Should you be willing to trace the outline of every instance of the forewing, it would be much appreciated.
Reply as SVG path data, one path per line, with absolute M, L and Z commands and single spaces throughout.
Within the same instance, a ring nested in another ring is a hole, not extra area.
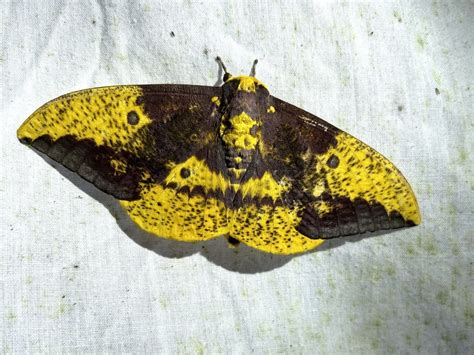
M 288 166 L 297 166 L 301 173 L 289 178 L 294 180 L 287 196 L 288 203 L 299 207 L 301 220 L 295 229 L 310 238 L 325 239 L 363 233 L 369 231 L 399 228 L 420 223 L 420 216 L 416 199 L 409 185 L 398 169 L 387 159 L 364 143 L 313 115 L 278 99 L 274 99 L 275 111 L 280 113 L 277 119 L 282 125 L 294 128 L 288 128 L 294 144 L 291 145 L 294 159 L 297 163 Z M 269 160 L 279 160 L 281 156 L 270 154 Z M 277 140 L 271 144 L 276 145 L 284 143 Z M 299 177 L 296 182 L 293 177 Z
M 120 199 L 133 220 L 148 231 L 165 237 L 194 240 L 205 239 L 222 232 L 221 213 L 225 215 L 217 200 L 209 201 L 203 193 L 196 193 L 191 197 L 191 191 L 197 189 L 201 191 L 213 181 L 210 171 L 219 169 L 219 155 L 207 153 L 213 150 L 218 126 L 217 107 L 210 99 L 220 93 L 220 88 L 182 85 L 150 85 L 146 86 L 120 86 L 99 88 L 80 91 L 65 95 L 48 103 L 36 111 L 18 130 L 18 137 L 24 143 L 28 144 L 77 173 L 100 189 Z M 202 177 L 196 182 L 204 186 L 188 184 L 189 191 L 180 191 L 178 166 L 191 160 L 198 161 L 202 170 L 194 173 Z M 200 232 L 186 234 L 182 228 L 176 226 L 188 214 L 195 217 L 190 229 Z M 203 226 L 207 206 L 217 214 L 213 224 L 199 230 L 194 223 Z

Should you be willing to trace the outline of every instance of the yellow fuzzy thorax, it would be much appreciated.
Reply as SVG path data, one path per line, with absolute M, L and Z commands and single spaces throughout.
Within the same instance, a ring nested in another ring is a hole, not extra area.
M 268 87 L 260 81 L 254 77 L 248 76 L 235 76 L 237 77 L 232 77 L 226 81 L 229 82 L 235 80 L 239 81 L 238 90 L 240 91 L 244 91 L 248 92 L 255 93 L 258 86 L 262 86 L 264 88 L 268 90 Z

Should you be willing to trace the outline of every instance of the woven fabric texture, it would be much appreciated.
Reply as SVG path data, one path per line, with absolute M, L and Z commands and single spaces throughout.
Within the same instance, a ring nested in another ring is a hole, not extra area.
M 207 2 L 203 1 L 2 1 L 1 6 L 0 99 L 1 105 L 0 156 L 0 353 L 102 352 L 208 354 L 247 353 L 361 354 L 376 353 L 473 353 L 474 314 L 473 277 L 473 67 L 474 5 L 469 1 L 320 2 L 266 1 Z M 257 77 L 268 85 L 272 94 L 317 115 L 357 137 L 387 156 L 404 174 L 417 195 L 422 213 L 421 226 L 367 238 L 354 237 L 328 242 L 317 251 L 294 257 L 271 256 L 243 246 L 231 250 L 224 239 L 195 244 L 184 244 L 152 237 L 128 222 L 116 201 L 16 141 L 16 129 L 38 106 L 62 94 L 89 87 L 121 84 L 169 83 L 218 85 L 221 74 L 214 56 L 221 56 L 232 74 L 248 74 L 253 60 L 258 57 Z

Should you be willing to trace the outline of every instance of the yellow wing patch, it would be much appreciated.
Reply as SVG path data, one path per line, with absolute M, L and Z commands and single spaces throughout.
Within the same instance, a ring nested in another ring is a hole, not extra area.
M 110 162 L 111 167 L 114 169 L 114 173 L 117 175 L 126 173 L 127 169 L 127 163 L 123 161 L 114 159 L 110 160 Z
M 270 198 L 275 202 L 282 197 L 282 194 L 287 191 L 287 187 L 283 185 L 278 183 L 269 172 L 265 172 L 262 177 L 257 179 L 253 178 L 247 181 L 241 185 L 240 190 L 243 196 L 249 196 L 253 198 L 257 198 L 262 199 L 266 197 Z
M 229 232 L 231 236 L 248 245 L 266 252 L 277 254 L 291 254 L 304 252 L 315 248 L 324 242 L 320 239 L 312 239 L 308 238 L 297 231 L 296 227 L 301 220 L 298 216 L 298 209 L 291 209 L 287 207 L 266 205 L 259 207 L 254 205 L 250 205 L 231 211 L 231 222 L 229 226 Z
M 170 172 L 163 182 L 167 185 L 174 183 L 178 189 L 186 187 L 192 192 L 197 187 L 202 188 L 206 194 L 215 190 L 224 194 L 230 189 L 236 191 L 240 191 L 243 197 L 248 197 L 252 199 L 261 199 L 268 197 L 275 201 L 281 198 L 283 192 L 287 191 L 288 187 L 283 184 L 278 183 L 269 172 L 265 172 L 261 178 L 252 178 L 242 184 L 233 183 L 221 173 L 217 173 L 210 170 L 206 162 L 194 156 L 192 156 L 184 162 L 178 164 L 171 162 L 168 165 Z
M 227 210 L 223 200 L 210 196 L 211 192 L 220 191 L 222 197 L 231 184 L 225 177 L 210 170 L 204 160 L 192 156 L 185 161 L 177 164 L 172 162 L 168 163 L 169 173 L 161 185 L 150 185 L 145 183 L 141 184 L 141 194 L 139 200 L 131 201 L 121 201 L 121 204 L 135 223 L 145 230 L 159 236 L 184 241 L 200 241 L 214 238 L 227 233 Z M 201 193 L 193 194 L 194 189 L 200 189 Z
M 420 214 L 415 197 L 408 183 L 399 171 L 390 161 L 374 150 L 355 138 L 343 132 L 336 136 L 338 145 L 329 149 L 324 155 L 318 155 L 318 163 L 316 168 L 319 172 L 324 169 L 331 195 L 347 197 L 352 201 L 357 198 L 361 198 L 369 202 L 375 201 L 383 205 L 388 213 L 398 211 L 405 220 L 412 220 L 416 225 L 420 223 Z M 314 193 L 319 193 L 320 189 L 316 189 Z M 332 167 L 328 167 L 332 161 Z
M 226 209 L 223 201 L 213 198 L 208 198 L 199 195 L 191 196 L 187 193 L 183 192 L 177 192 L 177 190 L 156 185 L 150 186 L 143 185 L 141 191 L 141 199 L 133 201 L 119 201 L 125 209 L 133 221 L 143 229 L 158 236 L 183 241 L 199 241 L 211 239 L 228 233 L 227 222 Z
M 276 111 L 274 107 L 275 106 L 269 106 L 267 109 L 267 113 L 275 113 Z
M 220 105 L 220 100 L 218 96 L 214 96 L 211 98 L 211 102 L 215 104 L 215 105 L 219 107 Z
M 308 238 L 295 229 L 302 219 L 298 216 L 300 209 L 295 207 L 289 207 L 284 205 L 282 197 L 288 191 L 289 187 L 284 181 L 277 182 L 268 170 L 261 178 L 252 178 L 241 185 L 239 189 L 244 197 L 248 196 L 252 198 L 251 202 L 237 209 L 229 211 L 229 235 L 252 247 L 268 252 L 278 254 L 286 254 L 299 253 L 310 250 L 321 244 L 324 240 Z M 273 203 L 260 204 L 265 199 Z
M 26 138 L 33 140 L 43 135 L 48 135 L 53 141 L 67 135 L 72 135 L 78 139 L 93 139 L 98 146 L 104 145 L 113 146 L 120 145 L 125 147 L 128 151 L 133 152 L 143 147 L 143 142 L 135 136 L 132 143 L 130 140 L 136 132 L 152 121 L 144 112 L 142 105 L 137 104 L 137 99 L 142 95 L 142 90 L 137 86 L 114 86 L 80 91 L 65 95 L 49 102 L 33 113 L 18 130 L 18 138 L 22 139 Z
M 178 188 L 187 187 L 192 191 L 195 187 L 202 187 L 207 194 L 210 191 L 218 191 L 225 192 L 230 186 L 230 182 L 222 174 L 211 171 L 204 160 L 200 160 L 194 156 L 192 156 L 182 163 L 178 164 L 171 162 L 167 165 L 171 170 L 165 180 L 165 184 L 176 183 Z

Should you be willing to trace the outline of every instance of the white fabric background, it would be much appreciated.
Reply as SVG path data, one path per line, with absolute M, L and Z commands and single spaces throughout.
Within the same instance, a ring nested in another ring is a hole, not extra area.
M 267 1 L 263 2 L 176 2 L 38 1 L 24 2 L 11 0 L 1 2 L 0 92 L 1 96 L 0 255 L 0 352 L 62 352 L 261 353 L 473 353 L 474 302 L 473 297 L 473 62 L 474 4 L 468 1 L 318 2 Z M 316 252 L 292 258 L 267 255 L 242 246 L 236 250 L 228 249 L 223 239 L 196 245 L 165 241 L 141 232 L 127 220 L 114 200 L 60 168 L 55 170 L 44 158 L 17 142 L 16 129 L 39 105 L 62 94 L 87 87 L 118 84 L 161 83 L 216 84 L 220 76 L 214 56 L 221 55 L 232 74 L 248 73 L 253 59 L 258 57 L 257 75 L 276 96 L 316 114 L 368 143 L 393 161 L 407 177 L 418 198 L 424 222 L 418 227 L 370 238 L 352 238 L 330 242 Z

